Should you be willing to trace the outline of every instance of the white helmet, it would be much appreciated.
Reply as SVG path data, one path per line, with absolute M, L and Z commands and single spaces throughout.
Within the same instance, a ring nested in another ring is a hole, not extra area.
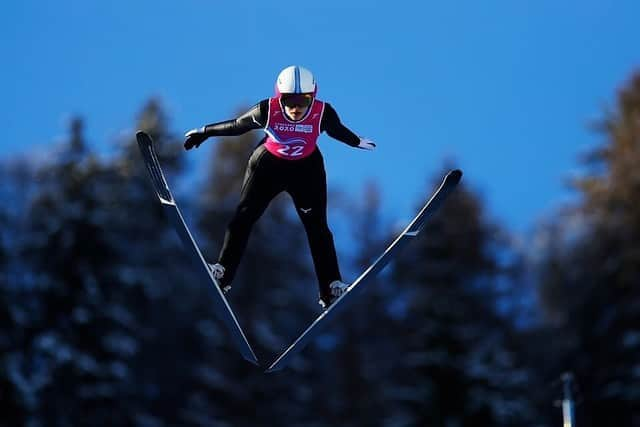
M 276 95 L 279 96 L 283 94 L 311 93 L 315 96 L 317 90 L 317 86 L 313 74 L 306 68 L 299 66 L 289 66 L 281 71 L 276 82 Z

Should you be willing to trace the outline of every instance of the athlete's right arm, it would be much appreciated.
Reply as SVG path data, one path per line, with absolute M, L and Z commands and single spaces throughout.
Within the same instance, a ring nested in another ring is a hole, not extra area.
M 188 150 L 195 147 L 199 147 L 207 138 L 219 136 L 235 136 L 243 134 L 251 130 L 264 128 L 268 117 L 268 100 L 263 100 L 245 113 L 234 119 L 206 125 L 200 128 L 190 130 L 185 135 L 186 138 L 184 144 L 185 149 Z

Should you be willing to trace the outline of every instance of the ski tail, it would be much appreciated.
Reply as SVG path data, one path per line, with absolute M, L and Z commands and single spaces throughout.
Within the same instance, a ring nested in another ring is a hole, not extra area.
M 452 170 L 444 178 L 441 184 L 416 216 L 403 231 L 371 265 L 358 277 L 342 296 L 337 300 L 312 323 L 269 367 L 265 372 L 270 373 L 283 369 L 294 355 L 298 354 L 307 344 L 317 336 L 330 320 L 334 318 L 347 307 L 348 303 L 354 301 L 356 296 L 366 288 L 366 284 L 379 272 L 412 240 L 419 234 L 425 223 L 441 206 L 450 194 L 454 191 L 461 179 L 463 173 L 459 170 Z

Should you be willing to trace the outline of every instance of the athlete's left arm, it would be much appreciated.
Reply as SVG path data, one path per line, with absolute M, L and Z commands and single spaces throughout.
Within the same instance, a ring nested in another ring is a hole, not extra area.
M 324 113 L 322 118 L 321 127 L 321 131 L 326 131 L 329 136 L 353 147 L 356 147 L 371 150 L 377 146 L 372 141 L 358 136 L 345 126 L 342 123 L 335 109 L 329 104 L 325 103 Z

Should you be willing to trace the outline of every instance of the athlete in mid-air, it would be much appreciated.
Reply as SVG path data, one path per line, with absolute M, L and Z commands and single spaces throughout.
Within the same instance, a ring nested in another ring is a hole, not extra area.
M 327 198 L 326 177 L 323 159 L 316 142 L 322 131 L 330 136 L 351 146 L 372 151 L 376 146 L 371 140 L 359 137 L 342 124 L 336 112 L 331 105 L 316 98 L 317 86 L 313 74 L 304 67 L 290 66 L 281 71 L 277 78 L 275 89 L 275 96 L 261 101 L 238 118 L 207 125 L 187 132 L 184 146 L 186 150 L 199 147 L 208 137 L 240 135 L 255 129 L 263 129 L 266 134 L 250 157 L 241 191 L 241 198 L 234 215 L 227 228 L 223 245 L 216 263 L 211 265 L 213 274 L 225 292 L 229 290 L 247 243 L 252 227 L 275 196 L 284 191 L 290 194 L 306 231 L 320 290 L 320 303 L 325 309 L 349 287 L 342 281 L 332 234 L 328 226 L 326 210 Z

